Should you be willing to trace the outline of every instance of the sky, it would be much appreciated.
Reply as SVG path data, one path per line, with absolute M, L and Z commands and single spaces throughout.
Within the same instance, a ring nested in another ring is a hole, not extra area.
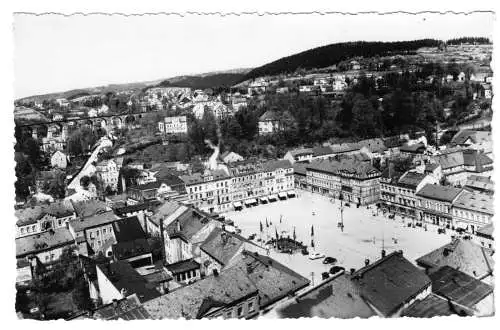
M 115 83 L 127 83 L 161 79 L 186 74 L 192 74 L 231 69 L 256 67 L 289 55 L 316 47 L 338 42 L 359 40 L 382 41 L 411 40 L 425 38 L 447 39 L 464 36 L 479 36 L 492 38 L 494 13 L 475 13 L 470 15 L 438 14 L 408 15 L 401 14 L 385 15 L 371 14 L 355 15 L 281 15 L 210 16 L 188 15 L 183 17 L 162 15 L 138 16 L 131 17 L 96 15 L 85 16 L 81 15 L 66 17 L 58 15 L 35 16 L 17 13 L 14 18 L 14 50 L 15 98 Z

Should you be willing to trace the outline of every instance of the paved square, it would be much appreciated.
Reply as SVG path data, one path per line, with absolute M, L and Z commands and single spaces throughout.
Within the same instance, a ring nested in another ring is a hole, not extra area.
M 347 271 L 351 268 L 359 269 L 363 266 L 366 258 L 372 262 L 381 257 L 382 244 L 388 254 L 396 250 L 403 250 L 405 257 L 413 262 L 419 257 L 449 242 L 451 231 L 445 235 L 437 233 L 437 228 L 428 224 L 427 232 L 422 228 L 408 228 L 404 219 L 397 217 L 393 220 L 380 214 L 376 216 L 375 205 L 371 205 L 369 210 L 366 206 L 358 208 L 353 204 L 349 207 L 344 207 L 344 232 L 337 225 L 340 220 L 340 204 L 338 200 L 332 202 L 329 197 L 298 190 L 298 197 L 272 203 L 249 208 L 245 208 L 241 211 L 232 211 L 223 215 L 234 221 L 236 226 L 242 230 L 242 235 L 246 237 L 253 233 L 257 234 L 256 239 L 260 237 L 259 227 L 261 221 L 264 228 L 263 238 L 269 239 L 275 236 L 275 229 L 281 234 L 292 237 L 294 225 L 296 232 L 297 240 L 302 242 L 308 246 L 309 252 L 314 250 L 310 248 L 311 240 L 311 226 L 314 226 L 314 236 L 315 250 L 337 259 L 337 265 L 345 267 Z M 321 259 L 315 260 L 310 260 L 299 252 L 293 255 L 278 253 L 271 249 L 270 256 L 283 263 L 307 278 L 311 279 L 311 272 L 314 272 L 315 285 L 320 281 L 321 273 L 330 269 L 331 265 L 323 265 Z M 266 228 L 266 217 L 270 226 Z

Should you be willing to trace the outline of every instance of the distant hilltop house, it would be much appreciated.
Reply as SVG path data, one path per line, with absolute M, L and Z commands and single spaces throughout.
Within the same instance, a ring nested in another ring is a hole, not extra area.
M 186 116 L 177 116 L 173 117 L 165 117 L 163 121 L 158 122 L 159 131 L 166 134 L 187 134 L 188 131 L 187 120 Z
M 57 104 L 61 107 L 68 107 L 70 105 L 69 101 L 65 98 L 58 98 L 55 100 Z
M 274 111 L 270 110 L 268 110 L 260 117 L 258 123 L 258 127 L 259 135 L 273 134 L 281 130 L 281 126 L 279 120 L 278 114 Z

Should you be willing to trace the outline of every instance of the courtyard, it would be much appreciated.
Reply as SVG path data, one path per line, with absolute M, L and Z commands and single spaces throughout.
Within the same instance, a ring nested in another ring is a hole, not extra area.
M 295 227 L 296 240 L 308 246 L 309 253 L 318 252 L 337 259 L 336 264 L 324 265 L 322 259 L 310 260 L 307 255 L 302 255 L 299 251 L 293 254 L 281 253 L 270 247 L 269 255 L 310 280 L 314 278 L 314 284 L 321 282 L 321 273 L 327 271 L 334 265 L 343 266 L 348 272 L 351 268 L 358 269 L 364 266 L 366 258 L 372 263 L 381 257 L 382 247 L 388 254 L 394 251 L 402 250 L 405 257 L 412 262 L 419 257 L 451 241 L 451 230 L 444 234 L 437 234 L 437 227 L 427 224 L 427 229 L 418 227 L 414 228 L 407 226 L 413 221 L 396 216 L 393 220 L 376 211 L 376 205 L 357 207 L 353 204 L 343 208 L 343 218 L 344 228 L 342 232 L 338 225 L 341 219 L 340 212 L 340 200 L 332 200 L 328 197 L 304 191 L 297 190 L 297 197 L 226 213 L 225 217 L 234 221 L 236 227 L 242 230 L 241 234 L 245 237 L 256 233 L 255 243 L 260 237 L 264 242 L 275 237 L 275 232 L 285 237 L 289 236 L 293 239 L 293 232 Z M 311 247 L 311 226 L 314 226 L 314 248 Z M 263 232 L 260 234 L 260 222 L 263 226 Z

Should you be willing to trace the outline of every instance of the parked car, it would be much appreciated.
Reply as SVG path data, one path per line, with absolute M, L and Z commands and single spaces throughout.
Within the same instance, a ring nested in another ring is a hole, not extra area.
M 256 235 L 255 233 L 250 235 L 249 235 L 248 239 L 251 240 L 255 239 Z
M 337 261 L 337 259 L 332 257 L 327 257 L 323 260 L 323 264 L 329 264 L 336 263 Z
M 317 252 L 310 254 L 309 257 L 310 260 L 320 259 L 325 257 L 325 255 L 321 253 Z
M 304 250 L 303 248 L 301 252 L 302 254 L 303 255 L 308 255 L 309 253 L 307 249 L 308 248 L 304 248 Z
M 322 275 L 322 280 L 325 280 L 329 278 L 329 273 L 327 272 L 323 272 Z
M 345 203 L 346 208 L 347 207 L 350 207 L 350 203 Z
M 331 275 L 332 274 L 335 274 L 343 270 L 345 270 L 345 268 L 340 266 L 335 266 L 331 267 L 329 271 Z

